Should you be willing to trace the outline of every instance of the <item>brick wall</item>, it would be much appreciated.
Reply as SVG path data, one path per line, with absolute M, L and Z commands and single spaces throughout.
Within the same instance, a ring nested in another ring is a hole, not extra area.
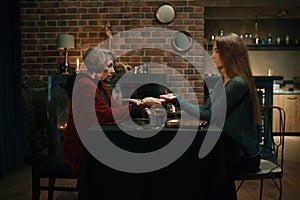
M 77 57 L 82 62 L 82 53 L 88 48 L 102 43 L 106 47 L 108 38 L 104 31 L 104 26 L 109 23 L 113 37 L 109 47 L 116 52 L 126 49 L 126 53 L 118 56 L 118 61 L 131 66 L 135 66 L 150 63 L 159 63 L 158 67 L 151 67 L 148 73 L 162 73 L 167 74 L 168 86 L 177 88 L 177 92 L 187 98 L 191 98 L 191 89 L 187 89 L 186 84 L 182 84 L 175 78 L 178 76 L 183 75 L 191 86 L 195 91 L 200 104 L 202 103 L 203 91 L 203 82 L 194 67 L 195 65 L 201 73 L 203 70 L 203 59 L 201 49 L 190 50 L 188 54 L 184 54 L 184 52 L 178 52 L 170 45 L 172 36 L 167 36 L 163 35 L 150 37 L 157 37 L 164 40 L 148 41 L 148 43 L 160 44 L 159 49 L 138 49 L 137 45 L 141 42 L 135 38 L 123 40 L 123 45 L 115 45 L 114 38 L 123 33 L 145 27 L 154 27 L 160 29 L 165 29 L 175 31 L 188 31 L 196 43 L 202 44 L 204 41 L 204 7 L 198 1 L 188 0 L 178 0 L 168 1 L 175 9 L 176 14 L 175 18 L 171 23 L 163 24 L 156 19 L 155 14 L 157 9 L 164 1 L 143 0 L 123 1 L 116 1 L 73 0 L 29 1 L 21 0 L 22 63 L 23 69 L 22 69 L 23 79 L 42 79 L 47 80 L 48 73 L 57 73 L 58 63 L 63 63 L 63 55 L 56 47 L 56 36 L 61 33 L 74 35 L 75 41 L 75 49 L 69 51 L 69 61 L 71 66 L 75 68 Z M 175 76 L 173 70 L 179 71 L 179 75 Z M 152 32 L 147 30 L 148 33 Z
M 188 52 L 179 52 L 171 45 L 174 32 L 179 31 L 189 31 L 195 43 L 204 44 L 204 8 L 198 1 L 186 0 L 178 0 L 168 1 L 175 9 L 176 15 L 174 20 L 168 24 L 162 24 L 156 18 L 155 14 L 158 7 L 166 1 L 160 0 L 109 0 L 105 1 L 95 0 L 21 0 L 22 63 L 22 76 L 23 80 L 30 79 L 42 79 L 47 81 L 48 74 L 58 72 L 58 63 L 63 63 L 63 56 L 56 46 L 56 38 L 58 34 L 70 34 L 74 36 L 75 40 L 75 49 L 69 50 L 69 61 L 71 66 L 75 68 L 77 57 L 82 63 L 82 54 L 88 48 L 99 44 L 103 44 L 105 48 L 109 47 L 118 54 L 118 62 L 132 66 L 132 67 L 147 64 L 153 64 L 148 69 L 151 74 L 159 73 L 167 74 L 167 83 L 168 87 L 175 88 L 175 92 L 180 94 L 186 98 L 203 104 L 203 82 L 198 74 L 203 71 L 203 50 L 193 45 Z M 151 36 L 150 38 L 143 40 L 133 37 L 122 38 L 122 34 L 144 27 L 152 27 L 151 30 L 147 29 L 143 32 L 135 31 L 141 35 Z M 26 128 L 26 118 L 24 124 L 25 156 L 27 159 L 28 149 L 28 132 Z M 113 37 L 109 43 L 103 27 L 108 24 L 111 24 L 110 29 Z M 141 47 L 141 43 L 149 47 L 154 44 L 154 48 L 146 48 Z M 171 34 L 166 31 L 160 31 L 160 29 L 172 30 Z M 182 77 L 188 81 L 182 83 Z M 196 93 L 197 98 L 192 98 L 194 93 Z M 116 40 L 115 38 L 121 38 L 121 42 Z

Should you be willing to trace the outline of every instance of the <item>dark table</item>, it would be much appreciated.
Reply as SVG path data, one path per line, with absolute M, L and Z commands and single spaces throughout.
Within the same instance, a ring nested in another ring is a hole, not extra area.
M 110 199 L 150 200 L 163 199 L 185 199 L 189 200 L 196 199 L 236 199 L 235 187 L 227 151 L 226 141 L 227 137 L 222 133 L 213 149 L 203 158 L 199 158 L 199 151 L 203 144 L 208 128 L 208 127 L 194 129 L 190 128 L 180 129 L 180 134 L 194 134 L 195 137 L 185 152 L 172 163 L 162 168 L 153 171 L 143 172 L 137 172 L 140 168 L 152 168 L 151 163 L 145 163 L 148 167 L 145 166 L 137 167 L 136 172 L 127 172 L 113 168 L 109 165 L 99 161 L 94 157 L 90 147 L 84 148 L 79 179 L 79 200 Z M 94 127 L 89 129 L 85 134 L 88 135 L 104 135 L 112 142 L 119 147 L 128 151 L 140 154 L 157 150 L 163 148 L 167 145 L 172 143 L 179 129 L 165 127 L 156 134 L 151 137 L 143 138 L 131 136 L 127 134 L 117 126 L 102 126 L 102 131 Z M 141 130 L 133 128 L 129 131 L 134 134 L 142 134 L 146 135 L 154 130 L 146 129 Z M 216 134 L 220 133 L 220 129 L 210 127 L 209 134 Z M 161 161 L 162 157 L 158 156 L 153 159 L 153 166 Z M 92 150 L 96 148 L 97 143 L 94 139 Z M 82 140 L 87 141 L 88 136 Z M 116 155 L 111 152 L 111 156 Z M 117 164 L 123 165 L 121 162 Z M 110 154 L 110 151 L 105 152 Z M 170 157 L 173 157 L 171 152 Z
M 258 91 L 258 96 L 261 105 L 264 105 L 268 107 L 273 105 L 273 85 L 275 80 L 283 80 L 283 77 L 281 76 L 254 76 L 256 87 Z

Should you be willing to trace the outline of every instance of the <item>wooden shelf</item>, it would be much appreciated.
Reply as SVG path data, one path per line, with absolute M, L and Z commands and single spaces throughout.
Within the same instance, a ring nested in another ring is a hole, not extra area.
M 300 45 L 298 44 L 284 45 L 286 44 L 275 45 L 277 44 L 268 45 L 258 44 L 260 45 L 251 44 L 249 45 L 247 45 L 248 49 L 249 50 L 300 50 Z
M 248 49 L 249 50 L 255 51 L 256 50 L 300 50 L 300 44 L 295 44 L 287 45 L 283 44 L 277 45 L 276 44 L 268 45 L 258 44 L 260 45 L 252 44 L 251 44 L 246 45 Z M 212 49 L 212 45 L 210 43 L 209 45 L 205 45 L 205 49 L 211 50 Z

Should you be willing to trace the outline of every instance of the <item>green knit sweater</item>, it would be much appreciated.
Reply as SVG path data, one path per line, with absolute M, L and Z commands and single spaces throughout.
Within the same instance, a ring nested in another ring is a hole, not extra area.
M 213 124 L 222 128 L 223 132 L 228 135 L 235 154 L 239 156 L 245 156 L 247 155 L 251 157 L 258 155 L 260 152 L 260 147 L 258 139 L 257 131 L 252 110 L 252 102 L 248 86 L 245 80 L 240 76 L 232 77 L 223 87 L 223 82 L 220 78 L 209 97 L 203 106 L 194 105 L 177 95 L 177 100 L 176 104 L 179 104 L 180 108 L 190 115 L 193 116 L 199 116 L 200 111 L 200 119 L 208 120 Z

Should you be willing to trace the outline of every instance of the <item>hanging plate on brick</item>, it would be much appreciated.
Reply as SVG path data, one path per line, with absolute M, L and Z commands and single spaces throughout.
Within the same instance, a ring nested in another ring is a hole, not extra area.
M 174 36 L 173 41 L 173 46 L 179 51 L 187 51 L 192 45 L 192 38 L 189 32 L 185 31 L 181 31 L 177 32 Z
M 171 4 L 165 3 L 161 5 L 160 5 L 156 12 L 156 18 L 157 18 L 159 22 L 163 23 L 167 24 L 165 23 L 170 23 L 174 20 L 175 16 L 175 11 L 174 7 Z

